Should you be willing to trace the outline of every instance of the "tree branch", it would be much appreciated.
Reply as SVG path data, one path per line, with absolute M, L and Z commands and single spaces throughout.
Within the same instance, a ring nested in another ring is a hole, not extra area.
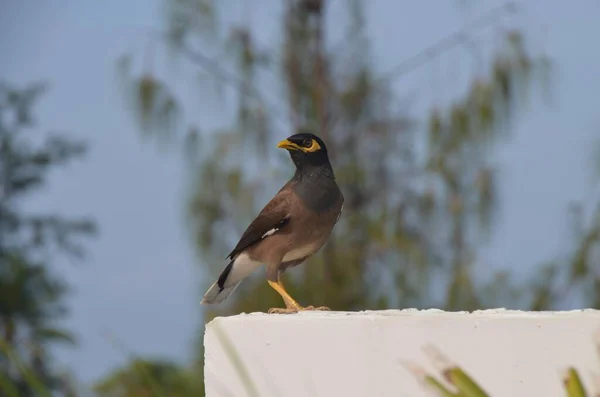
M 419 67 L 437 57 L 442 53 L 456 46 L 468 41 L 468 34 L 482 29 L 494 23 L 507 14 L 512 14 L 517 12 L 517 2 L 510 1 L 492 9 L 463 28 L 447 36 L 433 45 L 423 50 L 417 54 L 403 61 L 376 80 L 376 84 L 380 84 L 417 69 Z
M 177 48 L 181 54 L 185 56 L 188 60 L 202 68 L 218 80 L 231 86 L 237 89 L 242 86 L 247 88 L 247 93 L 258 102 L 265 112 L 276 118 L 281 122 L 283 127 L 287 127 L 290 123 L 281 116 L 286 113 L 278 110 L 274 103 L 268 103 L 260 91 L 256 86 L 233 73 L 228 71 L 217 61 L 191 48 L 184 43 L 178 43 Z M 151 36 L 165 41 L 169 40 L 167 34 L 156 32 Z

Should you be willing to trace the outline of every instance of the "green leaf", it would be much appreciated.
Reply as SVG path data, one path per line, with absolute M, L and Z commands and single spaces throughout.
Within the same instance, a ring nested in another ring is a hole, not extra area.
M 563 381 L 568 397 L 586 397 L 587 394 L 576 369 L 571 366 L 567 371 L 567 373 Z
M 35 335 L 36 339 L 44 341 L 53 342 L 58 342 L 71 345 L 75 345 L 76 341 L 75 337 L 70 333 L 64 330 L 53 328 L 41 328 L 35 330 Z

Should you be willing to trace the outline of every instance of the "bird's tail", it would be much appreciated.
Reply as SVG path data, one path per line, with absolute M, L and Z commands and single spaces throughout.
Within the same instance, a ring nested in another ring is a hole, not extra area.
M 217 304 L 223 301 L 238 287 L 241 282 L 260 266 L 261 263 L 250 259 L 246 254 L 241 254 L 231 261 L 225 268 L 218 278 L 207 291 L 202 299 L 201 304 Z
M 207 291 L 201 301 L 201 304 L 217 304 L 221 302 L 227 298 L 237 287 L 241 283 L 239 282 L 232 286 L 221 289 L 221 288 L 216 281 L 211 286 Z

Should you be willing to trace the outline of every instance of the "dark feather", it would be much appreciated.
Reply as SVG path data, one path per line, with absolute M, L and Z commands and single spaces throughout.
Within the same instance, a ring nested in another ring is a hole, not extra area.
M 235 261 L 231 260 L 219 277 L 217 283 L 221 292 L 224 288 L 224 284 L 233 266 L 234 262 Z
M 234 249 L 226 258 L 232 259 L 242 251 L 268 237 L 264 235 L 271 230 L 279 230 L 287 225 L 290 221 L 289 210 L 291 203 L 291 196 L 293 193 L 285 185 L 278 193 L 264 208 L 248 227 Z

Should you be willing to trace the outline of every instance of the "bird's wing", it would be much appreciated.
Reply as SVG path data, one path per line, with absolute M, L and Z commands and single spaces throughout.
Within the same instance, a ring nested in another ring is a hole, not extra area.
M 252 221 L 243 234 L 236 246 L 227 258 L 233 259 L 236 255 L 250 246 L 255 244 L 274 234 L 289 223 L 290 217 L 290 208 L 292 200 L 291 196 L 293 193 L 289 190 L 284 188 L 277 193 L 273 198 L 263 209 L 256 218 Z

